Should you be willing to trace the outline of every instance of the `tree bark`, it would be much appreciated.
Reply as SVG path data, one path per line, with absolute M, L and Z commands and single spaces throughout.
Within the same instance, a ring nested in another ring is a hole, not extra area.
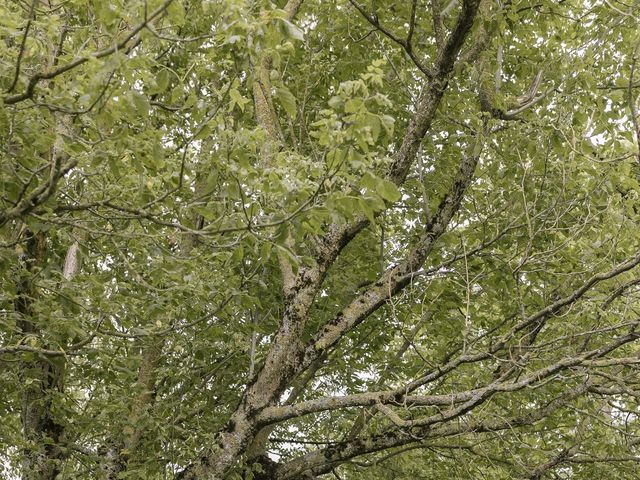
M 40 356 L 33 360 L 22 360 L 20 367 L 20 373 L 24 387 L 22 394 L 22 413 L 21 417 L 24 439 L 28 442 L 22 464 L 22 480 L 53 480 L 60 471 L 60 461 L 62 454 L 59 444 L 65 428 L 52 413 L 52 406 L 56 395 L 63 392 L 64 366 L 65 361 L 63 357 L 51 358 Z M 38 294 L 33 283 L 33 276 L 43 267 L 46 260 L 46 239 L 43 232 L 34 234 L 26 229 L 24 233 L 27 236 L 23 275 L 14 307 L 19 316 L 19 328 L 26 342 L 41 336 L 42 319 L 38 318 L 32 303 Z

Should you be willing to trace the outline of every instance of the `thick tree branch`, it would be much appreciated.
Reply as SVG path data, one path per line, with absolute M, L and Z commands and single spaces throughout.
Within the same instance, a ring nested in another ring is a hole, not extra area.
M 465 192 L 472 180 L 475 167 L 479 159 L 481 139 L 477 139 L 472 152 L 463 158 L 457 175 L 451 187 L 441 202 L 430 224 L 426 226 L 425 230 L 418 243 L 401 263 L 388 269 L 378 280 L 364 292 L 356 297 L 335 319 L 325 325 L 319 333 L 314 336 L 305 349 L 304 356 L 298 371 L 305 370 L 316 357 L 337 343 L 345 333 L 355 327 L 392 297 L 410 283 L 413 273 L 419 270 L 433 248 L 437 240 L 446 230 L 454 214 L 458 211 Z
M 323 351 L 338 340 L 343 332 L 384 303 L 388 297 L 387 285 L 380 284 L 369 290 L 368 305 L 355 316 L 337 321 L 337 328 L 329 328 L 333 339 L 317 338 L 305 351 L 299 340 L 306 321 L 307 313 L 330 266 L 343 248 L 369 222 L 364 218 L 359 218 L 348 225 L 334 225 L 316 248 L 317 266 L 308 268 L 301 268 L 292 287 L 288 292 L 280 326 L 272 341 L 262 369 L 247 388 L 237 409 L 230 419 L 226 431 L 220 433 L 219 449 L 213 449 L 184 471 L 181 478 L 193 479 L 201 475 L 221 476 L 229 468 L 256 433 L 256 417 L 261 410 L 276 402 L 294 376 L 310 366 Z M 411 123 L 390 172 L 389 178 L 397 184 L 403 183 L 417 152 L 420 142 L 428 130 L 447 85 L 458 53 L 472 25 L 478 10 L 480 0 L 468 0 L 463 3 L 462 10 L 445 46 L 438 57 L 436 77 L 430 82 L 417 113 Z M 427 229 L 432 233 L 416 249 L 405 263 L 389 275 L 406 274 L 419 268 L 458 207 L 465 189 L 471 179 L 477 158 L 477 151 L 463 163 L 454 187 L 441 203 L 440 214 Z M 398 290 L 408 283 L 393 282 Z M 322 345 L 317 350 L 314 345 Z
M 503 430 L 509 430 L 534 424 L 543 419 L 548 417 L 574 399 L 585 393 L 591 385 L 588 381 L 570 389 L 540 408 L 531 410 L 525 414 L 508 418 L 477 420 L 472 418 L 464 422 L 449 423 L 435 428 L 427 426 L 413 430 L 410 434 L 400 431 L 392 431 L 377 435 L 372 435 L 333 445 L 323 449 L 311 452 L 278 467 L 276 474 L 276 480 L 289 480 L 299 478 L 302 473 L 309 472 L 318 475 L 329 472 L 336 466 L 358 456 L 424 441 L 430 438 L 444 438 L 465 433 L 474 433 L 497 432 Z
M 324 397 L 293 405 L 271 407 L 264 410 L 259 417 L 261 422 L 272 423 L 320 412 L 355 407 L 382 405 L 392 405 L 410 407 L 451 406 L 462 403 L 461 406 L 426 418 L 402 421 L 400 426 L 407 428 L 443 422 L 467 412 L 496 393 L 513 392 L 538 384 L 542 385 L 548 383 L 543 381 L 565 370 L 577 367 L 602 368 L 620 365 L 633 365 L 640 364 L 640 357 L 599 358 L 639 338 L 640 334 L 630 333 L 618 338 L 606 346 L 577 355 L 564 358 L 548 366 L 529 373 L 517 381 L 511 381 L 504 377 L 495 380 L 487 386 L 466 391 L 437 395 L 409 395 L 417 386 L 411 384 L 399 387 L 393 390 L 355 394 L 338 397 Z

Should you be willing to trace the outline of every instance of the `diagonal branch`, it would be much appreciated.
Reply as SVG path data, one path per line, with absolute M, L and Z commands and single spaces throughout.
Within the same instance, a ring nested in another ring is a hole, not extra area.
M 392 164 L 385 177 L 397 185 L 403 184 L 416 157 L 421 143 L 429 130 L 448 84 L 449 78 L 453 70 L 453 66 L 466 37 L 469 33 L 480 4 L 480 0 L 469 0 L 464 2 L 465 7 L 459 16 L 456 26 L 448 38 L 447 44 L 438 57 L 436 68 L 437 75 L 427 83 L 427 87 L 421 96 L 416 112 L 410 121 L 398 152 L 394 155 Z M 321 280 L 329 267 L 334 261 L 345 246 L 361 231 L 370 223 L 364 215 L 359 215 L 352 221 L 345 224 L 334 224 L 328 228 L 327 233 L 315 246 L 315 255 Z
M 416 1 L 413 2 L 412 15 L 410 22 L 409 32 L 406 39 L 403 39 L 397 36 L 388 29 L 381 25 L 377 16 L 370 14 L 355 0 L 348 0 L 373 27 L 395 43 L 401 46 L 417 68 L 429 79 L 434 79 L 435 73 L 418 58 L 413 50 L 413 47 L 411 42 L 414 30 L 415 20 L 415 11 Z
M 345 333 L 355 327 L 411 282 L 413 274 L 419 270 L 430 253 L 439 237 L 445 232 L 452 218 L 459 209 L 464 195 L 473 178 L 473 174 L 480 155 L 481 140 L 477 139 L 471 154 L 464 157 L 460 164 L 458 173 L 451 187 L 441 202 L 436 213 L 426 228 L 417 244 L 401 263 L 388 269 L 374 284 L 357 297 L 317 334 L 313 338 L 305 348 L 303 360 L 298 368 L 298 372 L 304 370 L 321 354 L 335 345 Z
M 278 330 L 272 340 L 261 370 L 247 387 L 236 410 L 231 416 L 226 427 L 217 437 L 217 447 L 206 451 L 180 474 L 178 478 L 193 480 L 201 476 L 222 477 L 236 461 L 256 434 L 256 416 L 263 410 L 277 401 L 296 375 L 313 363 L 313 359 L 322 355 L 320 350 L 308 356 L 301 339 L 308 312 L 329 268 L 342 250 L 368 223 L 363 215 L 347 225 L 333 224 L 323 239 L 316 245 L 315 252 L 316 265 L 312 267 L 301 267 L 291 287 L 286 293 L 282 318 Z M 409 127 L 388 177 L 398 184 L 403 183 L 414 160 L 420 144 L 430 126 L 445 91 L 459 51 L 472 26 L 481 0 L 466 0 L 453 31 L 438 58 L 436 76 L 430 81 L 417 112 Z M 442 202 L 442 218 L 436 218 L 430 228 L 432 232 L 443 231 L 458 206 L 470 178 L 451 191 Z M 410 261 L 401 267 L 414 272 L 422 262 L 421 255 L 428 254 L 440 232 L 433 238 L 427 238 Z M 463 173 L 471 176 L 477 160 L 473 155 L 474 161 L 464 162 Z M 378 299 L 370 298 L 370 307 L 375 306 L 369 313 L 385 301 L 387 294 Z M 382 291 L 381 285 L 374 285 L 376 296 Z M 409 282 L 396 284 L 400 289 Z
M 91 59 L 99 59 L 113 54 L 126 48 L 131 40 L 135 38 L 147 25 L 164 12 L 174 0 L 166 0 L 161 5 L 152 12 L 140 23 L 133 28 L 122 40 L 112 47 L 80 57 L 70 62 L 60 66 L 52 70 L 38 72 L 29 79 L 25 91 L 21 93 L 5 97 L 3 101 L 5 105 L 12 105 L 28 99 L 32 97 L 36 87 L 40 81 L 52 79 L 73 69 L 87 62 Z
M 29 12 L 28 17 L 27 23 L 25 27 L 16 62 L 14 77 L 11 84 L 7 90 L 7 93 L 11 93 L 14 89 L 18 82 L 21 67 L 21 63 L 24 56 L 26 43 L 32 23 L 35 18 L 35 7 L 39 0 L 32 0 Z
M 21 217 L 30 213 L 33 209 L 47 201 L 56 190 L 58 182 L 62 177 L 77 165 L 77 159 L 73 159 L 63 163 L 67 155 L 59 155 L 54 158 L 52 164 L 50 174 L 48 180 L 37 187 L 27 196 L 25 197 L 12 208 L 0 212 L 0 227 L 4 225 L 8 221 Z

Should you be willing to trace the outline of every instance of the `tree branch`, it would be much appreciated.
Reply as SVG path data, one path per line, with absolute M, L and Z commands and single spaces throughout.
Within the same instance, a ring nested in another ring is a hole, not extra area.
M 395 43 L 401 46 L 417 68 L 429 79 L 434 79 L 435 73 L 428 67 L 416 56 L 411 43 L 411 38 L 413 34 L 413 26 L 415 22 L 415 8 L 412 12 L 412 18 L 410 25 L 409 33 L 406 40 L 400 38 L 386 28 L 381 25 L 377 16 L 371 15 L 355 0 L 348 0 L 358 11 L 373 27 Z
M 530 411 L 526 414 L 507 418 L 480 420 L 470 419 L 464 422 L 446 424 L 435 428 L 428 426 L 415 429 L 409 434 L 403 431 L 387 432 L 383 434 L 367 436 L 344 442 L 311 452 L 281 465 L 276 470 L 276 480 L 288 480 L 296 478 L 304 472 L 310 472 L 315 475 L 326 473 L 336 466 L 358 456 L 415 443 L 431 438 L 443 438 L 464 433 L 480 433 L 507 430 L 534 424 L 552 414 L 563 407 L 570 401 L 578 397 L 588 390 L 591 382 L 587 381 L 565 392 L 542 407 Z
M 166 1 L 147 16 L 143 21 L 133 28 L 125 38 L 112 47 L 87 55 L 83 56 L 49 71 L 42 71 L 34 75 L 29 79 L 25 91 L 19 94 L 7 96 L 3 99 L 5 105 L 10 105 L 18 103 L 32 97 L 38 83 L 43 80 L 50 80 L 75 68 L 87 62 L 91 59 L 97 59 L 105 57 L 124 49 L 130 41 L 152 21 L 157 17 L 163 13 L 174 0 L 164 0 Z
M 318 355 L 335 345 L 346 332 L 356 326 L 410 283 L 413 274 L 419 270 L 428 256 L 439 237 L 445 232 L 448 225 L 453 216 L 458 210 L 465 192 L 472 180 L 475 167 L 479 159 L 481 147 L 481 140 L 477 139 L 470 155 L 464 157 L 460 164 L 458 173 L 451 187 L 441 202 L 430 224 L 426 227 L 417 244 L 401 263 L 388 269 L 377 281 L 364 292 L 359 295 L 330 322 L 325 325 L 319 333 L 315 335 L 306 347 L 303 359 L 297 371 L 302 371 L 310 365 Z

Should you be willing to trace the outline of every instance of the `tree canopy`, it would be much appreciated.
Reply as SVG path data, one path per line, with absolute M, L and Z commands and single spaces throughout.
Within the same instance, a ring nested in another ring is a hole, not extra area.
M 1 0 L 0 17 L 0 478 L 32 480 L 79 479 L 414 479 L 418 478 L 493 479 L 627 479 L 636 475 L 640 457 L 640 324 L 639 129 L 638 124 L 640 7 L 620 0 L 110 0 Z

